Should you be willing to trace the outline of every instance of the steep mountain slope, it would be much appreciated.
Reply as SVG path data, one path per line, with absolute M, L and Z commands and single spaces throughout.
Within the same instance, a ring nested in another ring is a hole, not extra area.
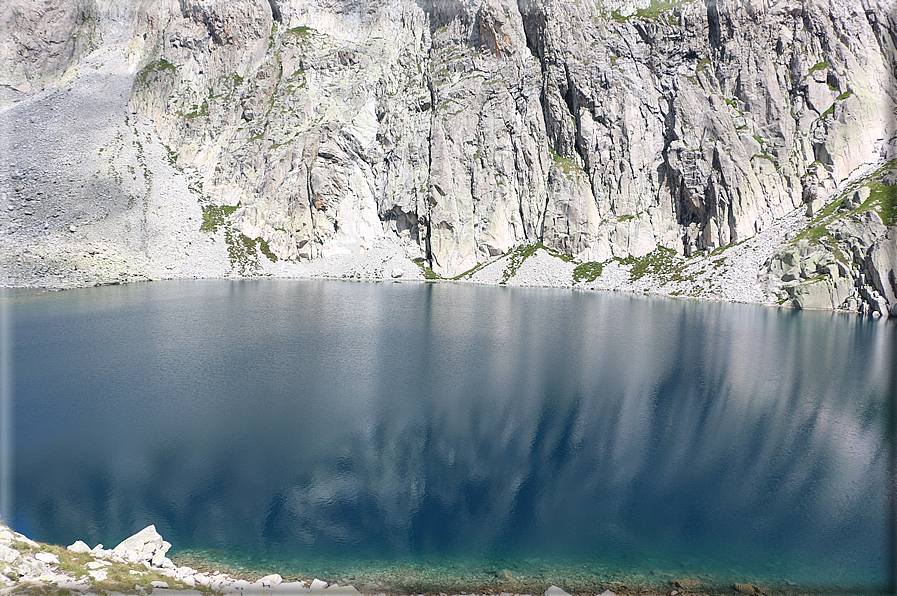
M 670 267 L 642 267 L 650 290 L 897 314 L 894 158 L 895 118 L 895 5 L 885 0 L 728 1 L 388 0 L 368 4 L 349 0 L 147 0 L 119 3 L 71 0 L 59 9 L 18 0 L 1 15 L 12 41 L 4 45 L 4 117 L 13 131 L 10 185 L 30 175 L 15 163 L 58 103 L 82 89 L 102 93 L 106 112 L 124 122 L 118 156 L 91 156 L 89 170 L 122 172 L 152 152 L 136 150 L 135 139 L 165 151 L 144 167 L 142 190 L 124 190 L 142 178 L 113 177 L 102 202 L 94 190 L 58 203 L 66 228 L 74 204 L 84 204 L 87 245 L 98 227 L 113 239 L 122 225 L 109 221 L 114 203 L 144 236 L 113 242 L 126 262 L 136 250 L 146 277 L 266 273 L 293 275 L 346 272 L 347 264 L 373 258 L 414 277 L 413 258 L 440 276 L 452 277 L 496 259 L 509 260 L 512 248 L 539 243 L 603 273 L 568 283 L 635 288 L 603 272 L 669 258 Z M 702 270 L 714 250 L 751 290 L 734 293 L 697 278 L 688 291 L 664 286 L 683 271 Z M 109 71 L 110 60 L 99 64 L 102 50 L 120 54 L 115 78 L 128 87 L 126 102 L 89 80 L 89 64 Z M 766 231 L 769 238 L 746 262 L 737 246 Z M 9 278 L 14 283 L 42 284 L 26 260 Z M 61 124 L 44 151 L 70 155 Z M 20 248 L 26 223 L 13 224 L 5 242 Z M 60 243 L 41 240 L 39 231 L 28 238 L 41 255 Z M 13 213 L 20 193 L 35 194 L 28 184 L 9 193 Z M 85 122 L 104 138 L 117 138 L 113 131 Z M 36 111 L 40 122 L 22 126 L 23 115 Z

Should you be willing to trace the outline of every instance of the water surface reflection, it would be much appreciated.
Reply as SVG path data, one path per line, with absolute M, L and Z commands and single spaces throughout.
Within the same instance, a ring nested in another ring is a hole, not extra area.
M 294 557 L 368 557 L 383 561 L 434 558 L 577 558 L 635 564 L 649 559 L 711 570 L 737 567 L 746 574 L 872 588 L 886 582 L 886 397 L 895 344 L 895 325 L 856 317 L 736 305 L 656 300 L 623 295 L 445 285 L 214 281 L 111 287 L 56 294 L 9 293 L 15 331 L 16 525 L 34 538 L 68 544 L 78 539 L 111 544 L 150 523 L 179 548 L 211 548 Z

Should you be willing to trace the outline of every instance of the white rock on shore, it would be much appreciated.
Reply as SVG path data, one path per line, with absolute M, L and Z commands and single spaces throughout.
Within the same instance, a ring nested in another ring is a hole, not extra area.
M 205 592 L 193 589 L 197 586 L 209 589 L 214 593 L 244 596 L 287 596 L 300 595 L 323 596 L 361 596 L 355 586 L 332 584 L 316 578 L 304 581 L 284 581 L 280 574 L 270 574 L 252 582 L 221 573 L 207 574 L 186 566 L 176 567 L 164 555 L 171 546 L 151 525 L 125 540 L 113 549 L 103 549 L 101 544 L 91 549 L 80 540 L 66 548 L 38 543 L 8 528 L 0 522 L 0 595 L 65 590 L 81 594 L 93 594 L 93 582 L 112 582 L 101 589 L 109 595 L 140 594 L 154 596 L 202 596 Z M 542 596 L 571 596 L 567 591 L 552 585 Z M 131 578 L 117 589 L 110 589 L 116 585 L 113 575 Z M 86 575 L 67 570 L 79 566 L 90 572 Z M 501 596 L 532 596 L 503 592 Z M 614 592 L 607 590 L 599 596 L 615 596 Z M 59 569 L 64 562 L 67 572 Z

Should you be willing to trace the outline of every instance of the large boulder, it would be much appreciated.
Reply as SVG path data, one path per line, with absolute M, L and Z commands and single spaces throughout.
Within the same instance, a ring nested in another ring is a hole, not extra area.
M 881 312 L 882 315 L 897 316 L 897 228 L 891 228 L 885 238 L 874 245 L 867 258 L 867 267 L 873 284 L 875 288 L 887 302 L 887 312 Z
M 118 556 L 128 561 L 139 563 L 146 563 L 154 567 L 175 567 L 165 555 L 172 545 L 164 540 L 156 530 L 154 525 L 150 525 L 139 532 L 123 541 L 113 549 L 113 554 Z
M 68 551 L 76 553 L 89 553 L 91 549 L 87 544 L 80 540 L 67 547 Z

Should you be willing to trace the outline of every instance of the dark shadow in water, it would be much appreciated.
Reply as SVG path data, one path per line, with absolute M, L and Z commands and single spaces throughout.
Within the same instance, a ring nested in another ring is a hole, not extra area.
M 891 379 L 889 384 L 888 401 L 889 408 L 886 433 L 889 450 L 888 489 L 887 493 L 888 501 L 888 525 L 889 531 L 887 539 L 887 594 L 897 594 L 897 346 L 892 341 L 890 356 Z M 897 104 L 897 54 L 885 52 L 891 59 L 889 75 L 892 101 Z M 892 5 L 888 18 L 891 32 L 897 30 L 897 5 Z M 880 29 L 876 27 L 876 35 L 882 38 L 879 43 L 881 48 L 894 47 L 893 39 L 887 39 Z M 890 130 L 897 131 L 897 114 L 892 113 L 892 123 Z
M 897 594 L 897 339 L 891 342 L 891 376 L 888 395 L 888 413 L 886 435 L 889 459 L 888 480 L 888 521 L 889 531 L 887 543 L 887 594 Z
M 292 282 L 190 282 L 96 289 L 17 306 L 17 500 L 21 505 L 17 526 L 39 539 L 68 544 L 77 539 L 112 544 L 151 523 L 178 548 L 223 550 L 264 558 L 293 558 L 317 569 L 366 558 L 396 565 L 439 560 L 446 567 L 469 559 L 500 573 L 549 573 L 544 570 L 587 560 L 592 583 L 624 569 L 722 577 L 828 582 L 874 589 L 892 579 L 886 562 L 888 469 L 894 456 L 889 444 L 887 393 L 895 325 L 853 316 L 585 293 L 435 285 Z

